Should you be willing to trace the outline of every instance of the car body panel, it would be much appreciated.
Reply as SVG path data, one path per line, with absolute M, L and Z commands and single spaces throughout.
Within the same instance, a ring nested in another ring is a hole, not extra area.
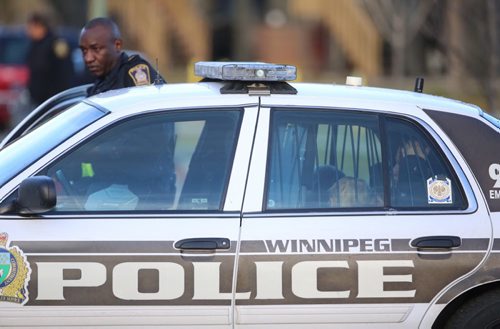
M 235 251 L 200 254 L 183 255 L 172 247 L 174 242 L 188 237 L 221 236 L 235 242 L 238 238 L 238 214 L 232 216 L 190 217 L 165 216 L 158 218 L 98 218 L 94 219 L 56 218 L 47 217 L 41 220 L 27 220 L 12 219 L 3 223 L 2 230 L 8 232 L 23 232 L 23 234 L 11 234 L 12 244 L 22 249 L 31 265 L 31 283 L 37 282 L 39 286 L 30 286 L 29 300 L 24 307 L 29 312 L 21 318 L 2 317 L 2 324 L 8 326 L 34 326 L 42 323 L 49 326 L 78 324 L 97 325 L 123 325 L 124 309 L 116 307 L 123 304 L 128 314 L 145 312 L 144 315 L 163 313 L 156 322 L 163 325 L 198 324 L 200 316 L 206 324 L 217 324 L 220 328 L 229 327 L 231 296 L 231 287 L 225 287 L 226 293 L 213 296 L 213 306 L 196 307 L 196 301 L 185 300 L 180 296 L 193 294 L 203 279 L 204 264 L 218 264 L 231 275 Z M 130 283 L 138 280 L 140 268 L 151 279 L 155 279 L 154 270 L 162 273 L 159 278 L 162 289 L 155 294 L 150 286 L 143 295 L 137 291 L 138 287 Z M 71 281 L 62 279 L 63 271 L 73 270 L 81 272 L 81 280 L 74 285 L 87 286 L 88 299 L 80 292 L 71 290 Z M 46 313 L 36 310 L 46 306 L 60 312 L 65 312 L 65 317 L 46 317 Z M 105 306 L 106 314 L 104 321 L 95 318 L 96 306 Z M 150 307 L 132 306 L 145 297 L 149 300 Z M 184 275 L 192 279 L 184 284 Z M 191 267 L 191 263 L 199 264 L 199 268 Z M 212 292 L 198 291 L 199 295 Z M 144 317 L 136 322 L 143 324 Z M 118 281 L 118 276 L 127 281 Z M 51 288 L 42 290 L 43 285 Z M 10 310 L 2 307 L 3 312 Z M 177 299 L 173 305 L 171 299 Z M 130 325 L 134 322 L 124 321 Z M 54 308 L 58 305 L 69 305 Z
M 237 109 L 243 113 L 221 211 L 184 211 L 88 213 L 46 213 L 29 217 L 13 214 L 0 215 L 1 231 L 9 234 L 4 250 L 26 260 L 25 270 L 29 272 L 28 299 L 20 303 L 0 302 L 0 318 L 4 326 L 111 326 L 150 326 L 224 328 L 362 328 L 387 328 L 430 327 L 446 306 L 463 293 L 488 282 L 498 281 L 500 277 L 495 265 L 498 261 L 500 218 L 491 206 L 473 165 L 452 135 L 429 111 L 444 115 L 455 113 L 477 120 L 481 112 L 478 108 L 459 102 L 417 93 L 376 88 L 313 84 L 291 84 L 299 92 L 295 95 L 250 96 L 246 95 L 220 95 L 221 82 L 137 87 L 111 91 L 86 99 L 83 104 L 105 110 L 107 114 L 80 130 L 27 166 L 0 188 L 0 202 L 5 202 L 25 179 L 43 171 L 46 167 L 120 123 L 159 113 L 169 114 Z M 274 114 L 281 111 L 304 113 L 372 113 L 376 118 L 397 117 L 411 122 L 424 131 L 447 160 L 462 190 L 467 206 L 462 209 L 411 210 L 386 208 L 337 210 L 332 208 L 272 209 L 267 198 Z M 181 250 L 175 246 L 180 240 L 224 238 L 231 243 L 229 249 L 201 250 Z M 452 248 L 422 249 L 411 246 L 418 238 L 460 237 L 460 244 Z M 80 101 L 81 89 L 69 99 Z M 14 148 L 21 141 L 14 141 L 7 147 Z M 53 126 L 53 118 L 42 125 Z M 495 175 L 488 183 L 495 184 Z M 25 124 L 18 132 L 30 126 Z

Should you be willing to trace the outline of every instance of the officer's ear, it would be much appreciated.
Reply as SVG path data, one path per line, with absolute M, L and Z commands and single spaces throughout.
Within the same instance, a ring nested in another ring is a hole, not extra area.
M 114 44 L 115 48 L 118 52 L 122 50 L 122 39 L 115 39 Z

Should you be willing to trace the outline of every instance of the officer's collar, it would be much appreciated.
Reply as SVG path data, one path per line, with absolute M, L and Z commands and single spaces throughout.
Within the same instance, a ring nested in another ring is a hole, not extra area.
M 121 66 L 128 61 L 128 55 L 124 52 L 122 52 L 119 57 L 116 64 L 115 65 L 109 72 L 110 73 L 107 74 L 102 78 L 98 80 L 103 81 L 107 81 L 115 78 Z
M 123 65 L 123 63 L 127 62 L 129 58 L 129 56 L 123 51 L 122 51 L 119 58 L 119 66 Z

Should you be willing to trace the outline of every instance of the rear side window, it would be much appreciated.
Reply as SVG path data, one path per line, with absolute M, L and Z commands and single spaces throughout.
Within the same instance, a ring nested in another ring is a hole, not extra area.
M 303 111 L 277 110 L 272 111 L 271 139 L 267 180 L 267 210 L 290 209 L 325 209 L 348 210 L 391 209 L 411 210 L 420 209 L 463 209 L 465 203 L 461 187 L 437 146 L 423 130 L 414 123 L 406 120 L 361 112 L 307 110 Z

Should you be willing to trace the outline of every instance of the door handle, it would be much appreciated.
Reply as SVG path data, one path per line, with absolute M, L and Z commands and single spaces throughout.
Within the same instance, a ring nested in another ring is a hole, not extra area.
M 174 245 L 175 249 L 192 250 L 207 250 L 226 249 L 230 249 L 230 240 L 226 238 L 218 238 L 204 237 L 202 238 L 192 238 L 184 239 L 177 241 Z
M 461 238 L 456 236 L 428 236 L 424 237 L 420 237 L 415 239 L 411 241 L 410 245 L 415 248 L 422 249 L 447 249 L 456 248 L 461 246 Z

